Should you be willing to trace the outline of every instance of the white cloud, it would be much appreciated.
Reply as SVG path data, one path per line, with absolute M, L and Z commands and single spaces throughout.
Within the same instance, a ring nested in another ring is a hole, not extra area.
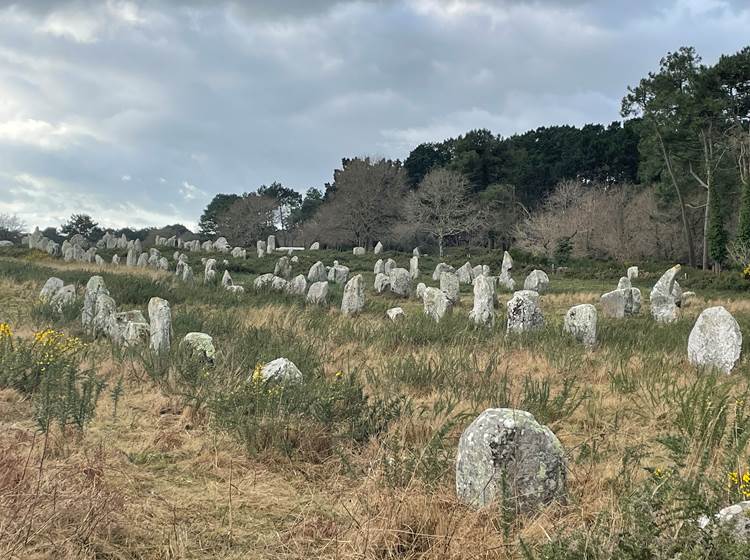
M 121 180 L 123 182 L 129 182 L 133 179 L 132 178 L 130 175 L 124 174 L 126 175 L 122 175 Z
M 192 184 L 187 181 L 183 181 L 182 185 L 179 191 L 183 198 L 188 201 L 196 199 L 199 196 L 206 196 L 206 193 L 200 189 L 196 186 Z
M 16 119 L 0 122 L 0 142 L 5 142 L 13 144 L 25 144 L 44 149 L 62 149 L 74 144 L 83 137 L 96 137 L 93 133 L 85 127 L 80 125 L 74 125 L 63 122 L 55 124 L 42 120 L 29 118 L 27 119 Z

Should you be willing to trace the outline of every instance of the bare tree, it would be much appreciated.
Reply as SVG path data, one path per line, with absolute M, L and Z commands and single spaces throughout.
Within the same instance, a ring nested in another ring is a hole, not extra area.
M 231 244 L 239 246 L 247 246 L 264 237 L 269 231 L 273 230 L 274 214 L 278 204 L 274 198 L 269 196 L 262 196 L 255 193 L 250 193 L 243 196 L 231 204 L 228 209 L 219 215 L 217 221 L 217 233 L 227 238 Z
M 410 195 L 407 206 L 409 217 L 418 228 L 436 239 L 439 249 L 439 256 L 443 256 L 445 240 L 449 237 L 471 232 L 481 224 L 478 209 L 470 200 L 468 192 L 469 184 L 466 178 L 459 173 L 443 169 L 437 169 L 428 173 L 420 184 L 418 189 Z
M 4 240 L 17 241 L 20 237 L 26 225 L 17 215 L 13 214 L 0 213 L 0 240 Z

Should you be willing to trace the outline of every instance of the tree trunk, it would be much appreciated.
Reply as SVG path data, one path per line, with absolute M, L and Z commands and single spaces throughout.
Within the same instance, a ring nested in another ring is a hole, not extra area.
M 708 239 L 710 215 L 709 210 L 711 202 L 711 190 L 710 187 L 707 191 L 706 200 L 706 206 L 704 212 L 703 242 L 702 261 L 702 268 L 704 271 L 708 270 Z
M 695 267 L 694 252 L 694 243 L 692 233 L 690 229 L 687 217 L 686 205 L 683 199 L 682 194 L 673 171 L 670 159 L 666 151 L 661 134 L 657 131 L 657 135 L 666 167 L 670 176 L 672 184 L 677 195 L 681 213 L 681 217 L 683 225 L 683 232 L 688 255 L 688 262 L 691 267 Z
M 441 235 L 439 236 L 438 237 L 439 251 L 439 255 L 442 260 L 443 254 L 443 236 Z

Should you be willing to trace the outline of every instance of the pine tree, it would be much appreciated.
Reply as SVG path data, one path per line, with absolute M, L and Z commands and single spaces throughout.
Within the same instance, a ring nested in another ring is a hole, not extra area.
M 746 181 L 743 186 L 739 216 L 739 222 L 737 234 L 737 241 L 745 246 L 750 246 L 750 181 Z

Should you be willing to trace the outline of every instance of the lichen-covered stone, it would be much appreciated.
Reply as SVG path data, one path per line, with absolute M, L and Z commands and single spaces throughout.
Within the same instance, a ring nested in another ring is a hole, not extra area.
M 571 307 L 565 315 L 564 322 L 563 331 L 570 334 L 577 340 L 583 343 L 586 347 L 590 348 L 596 345 L 597 337 L 597 310 L 592 304 L 582 304 Z
M 395 294 L 404 297 L 408 297 L 411 291 L 411 282 L 412 278 L 409 272 L 403 268 L 392 268 L 389 275 L 390 283 L 390 291 Z
M 539 293 L 529 290 L 516 291 L 512 298 L 506 303 L 507 313 L 507 321 L 506 325 L 507 333 L 521 333 L 541 329 L 544 325 L 544 316 L 539 306 Z
M 357 275 L 350 279 L 345 286 L 341 306 L 341 313 L 346 316 L 357 314 L 364 308 L 365 299 L 364 281 L 362 275 Z
M 530 290 L 541 294 L 547 291 L 549 287 L 549 278 L 545 272 L 541 270 L 533 270 L 526 278 L 524 282 L 524 290 Z
M 483 275 L 475 277 L 473 290 L 474 298 L 473 308 L 468 317 L 477 325 L 490 327 L 494 326 L 495 319 L 494 304 L 494 287 L 489 278 Z
M 329 286 L 327 281 L 321 281 L 312 283 L 308 290 L 306 301 L 311 304 L 318 305 L 325 305 L 328 301 Z
M 438 322 L 447 314 L 451 312 L 452 308 L 452 305 L 450 301 L 443 291 L 437 288 L 429 287 L 424 290 L 423 297 L 423 304 L 424 314 Z
M 168 354 L 171 344 L 171 312 L 169 302 L 161 298 L 153 297 L 148 304 L 148 311 L 150 327 L 150 346 L 153 351 L 158 354 Z
M 496 502 L 511 503 L 519 513 L 532 511 L 557 500 L 564 500 L 566 488 L 566 466 L 564 450 L 558 439 L 549 428 L 538 423 L 532 415 L 526 411 L 502 408 L 484 410 L 463 433 L 459 441 L 456 463 L 456 489 L 458 497 L 462 502 L 473 507 L 480 508 Z
M 681 294 L 680 285 L 675 286 L 676 282 L 675 279 L 681 268 L 679 264 L 673 267 L 663 274 L 651 291 L 650 296 L 650 300 L 651 314 L 656 321 L 660 323 L 670 323 L 678 319 Z
M 692 364 L 702 367 L 714 368 L 725 373 L 730 373 L 740 357 L 742 345 L 742 335 L 739 325 L 732 315 L 723 306 L 716 306 L 704 310 L 699 316 L 689 336 L 688 343 L 688 358 Z
M 457 274 L 452 272 L 442 272 L 439 279 L 440 283 L 440 288 L 453 305 L 457 304 L 460 299 L 460 282 Z

